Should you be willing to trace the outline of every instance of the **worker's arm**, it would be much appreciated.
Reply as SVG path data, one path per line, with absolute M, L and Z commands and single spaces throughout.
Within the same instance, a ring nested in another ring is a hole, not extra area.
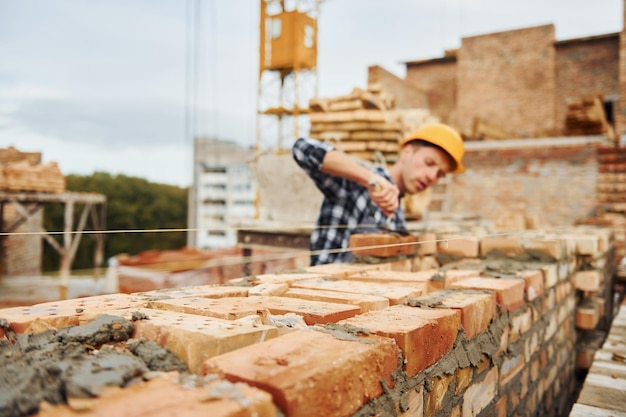
M 383 177 L 378 175 L 356 162 L 346 154 L 338 150 L 332 150 L 327 152 L 323 160 L 321 171 L 327 174 L 344 178 L 357 183 L 364 187 L 368 188 L 372 201 L 388 216 L 397 210 L 399 206 L 399 192 L 398 188 Z

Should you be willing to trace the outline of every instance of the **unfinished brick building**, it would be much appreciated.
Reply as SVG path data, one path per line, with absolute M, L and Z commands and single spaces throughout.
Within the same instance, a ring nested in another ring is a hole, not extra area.
M 617 124 L 617 131 L 622 134 L 626 127 L 620 108 L 620 98 L 626 95 L 623 85 L 626 64 L 618 58 L 625 48 L 623 32 L 582 38 L 556 41 L 553 24 L 463 38 L 459 49 L 446 51 L 444 57 L 406 62 L 406 77 L 403 81 L 379 67 L 370 67 L 369 81 L 382 84 L 386 90 L 398 96 L 398 107 L 410 107 L 425 98 L 431 111 L 445 122 L 456 126 L 468 137 L 478 139 L 476 132 L 481 123 L 498 132 L 502 138 L 552 137 L 575 133 L 566 130 L 566 114 L 569 106 L 580 100 L 601 96 L 608 121 Z

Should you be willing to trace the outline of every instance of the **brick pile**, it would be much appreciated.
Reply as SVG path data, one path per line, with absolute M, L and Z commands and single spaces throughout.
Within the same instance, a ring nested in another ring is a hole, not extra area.
M 353 416 L 394 415 L 403 416 L 564 415 L 575 397 L 577 326 L 588 321 L 577 321 L 581 294 L 600 287 L 599 276 L 607 273 L 613 247 L 610 229 L 578 226 L 517 237 L 447 238 L 447 243 L 436 242 L 423 254 L 407 251 L 367 252 L 368 263 L 325 265 L 277 274 L 265 274 L 234 280 L 223 286 L 202 286 L 129 294 L 117 294 L 0 310 L 11 331 L 32 334 L 44 329 L 87 323 L 105 313 L 134 319 L 133 337 L 152 340 L 174 352 L 193 372 L 230 389 L 217 390 L 183 387 L 171 374 L 153 375 L 150 380 L 124 389 L 116 388 L 80 405 L 44 405 L 38 415 L 132 415 L 143 404 L 172 411 L 174 398 L 186 415 L 240 416 Z M 414 259 L 427 256 L 441 259 L 439 268 L 416 271 Z M 370 246 L 377 246 L 375 237 L 367 235 Z
M 319 98 L 310 100 L 309 106 L 310 110 L 309 116 L 311 124 L 310 131 L 311 137 L 330 142 L 347 153 L 363 160 L 375 161 L 378 154 L 382 155 L 385 161 L 396 161 L 398 149 L 398 143 L 404 136 L 426 123 L 439 121 L 426 109 L 395 109 L 395 97 L 383 91 L 379 86 L 372 84 L 365 90 L 356 87 L 349 95 L 330 98 Z
M 576 101 L 569 104 L 566 112 L 565 127 L 566 134 L 570 136 L 597 135 L 609 133 L 613 136 L 612 128 L 608 122 L 603 104 L 603 100 L 601 96 L 591 98 L 587 98 Z
M 5 149 L 0 149 L 0 190 L 17 192 L 21 191 L 34 192 L 44 192 L 61 193 L 66 191 L 66 181 L 64 176 L 55 162 L 41 163 L 41 153 L 35 153 L 21 152 L 12 147 Z

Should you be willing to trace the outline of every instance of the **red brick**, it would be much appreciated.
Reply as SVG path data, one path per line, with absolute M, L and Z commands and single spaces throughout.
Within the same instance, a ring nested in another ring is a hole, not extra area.
M 524 293 L 525 285 L 524 280 L 487 278 L 471 278 L 452 284 L 452 288 L 478 289 L 495 291 L 497 304 L 505 311 L 512 311 L 524 304 Z
M 363 271 L 348 275 L 345 279 L 348 280 L 354 280 L 366 282 L 383 283 L 387 284 L 398 283 L 411 287 L 417 283 L 419 288 L 424 289 L 428 287 L 422 284 L 427 284 L 430 280 L 438 271 L 435 269 L 425 271 L 413 272 L 387 271 Z
M 444 398 L 448 390 L 450 384 L 454 376 L 445 374 L 440 377 L 435 377 L 431 379 L 431 389 L 426 396 L 425 416 L 431 416 L 442 409 Z
M 396 371 L 398 346 L 391 339 L 374 336 L 354 336 L 354 341 L 318 331 L 307 330 L 292 333 L 229 353 L 212 358 L 204 364 L 203 375 L 217 373 L 234 382 L 242 381 L 271 393 L 275 402 L 285 414 L 291 417 L 320 416 L 345 416 L 354 414 L 364 403 L 384 393 L 380 382 L 385 382 L 389 387 L 393 386 L 392 374 Z M 353 337 L 346 333 L 347 338 Z
M 438 309 L 427 309 L 404 306 L 393 306 L 386 309 L 370 312 L 339 322 L 343 324 L 349 324 L 367 329 L 374 334 L 393 338 L 402 351 L 405 358 L 405 370 L 410 378 L 424 369 L 433 364 L 452 348 L 460 326 L 460 312 L 456 310 Z
M 424 294 L 426 290 L 413 287 L 397 286 L 364 282 L 360 281 L 336 280 L 323 280 L 319 279 L 315 280 L 300 281 L 293 284 L 293 288 L 304 288 L 344 292 L 362 294 L 374 295 L 383 297 L 389 300 L 390 305 L 403 304 L 410 298 L 414 298 Z
M 461 320 L 466 338 L 471 339 L 476 335 L 486 330 L 491 322 L 496 316 L 496 300 L 495 295 L 487 293 L 478 293 L 469 291 L 453 290 L 455 291 L 445 290 L 431 293 L 427 295 L 419 297 L 414 300 L 418 303 L 422 303 L 455 309 L 461 311 Z
M 54 406 L 44 402 L 37 417 L 62 417 L 66 416 L 97 417 L 105 416 L 134 417 L 144 415 L 154 417 L 164 417 L 178 415 L 189 417 L 211 416 L 216 417 L 235 417 L 242 416 L 275 417 L 277 411 L 270 394 L 242 383 L 232 383 L 222 380 L 212 381 L 201 387 L 187 387 L 178 382 L 178 373 L 168 373 L 145 382 L 135 383 L 125 388 L 113 387 L 108 388 L 96 398 L 70 399 L 70 406 Z
M 302 288 L 293 288 L 283 295 L 286 297 L 297 298 L 299 299 L 343 304 L 356 305 L 360 307 L 362 313 L 370 311 L 383 309 L 389 306 L 389 300 L 383 297 L 364 294 L 350 293 L 335 291 L 317 290 Z
M 28 307 L 17 307 L 0 310 L 0 318 L 4 318 L 8 321 L 10 329 L 17 333 L 23 333 L 36 319 L 53 328 L 59 328 L 78 324 L 82 316 L 87 315 L 100 314 L 111 310 L 128 309 L 145 306 L 145 300 L 141 297 L 124 294 L 112 294 L 51 302 L 39 304 Z
M 521 238 L 521 246 L 526 250 L 530 252 L 537 252 L 549 256 L 555 260 L 559 260 L 565 258 L 567 253 L 566 244 L 564 240 L 560 239 L 534 238 Z
M 519 312 L 510 318 L 510 333 L 509 335 L 511 344 L 515 342 L 525 333 L 531 329 L 532 323 L 532 311 L 529 307 L 524 310 Z
M 603 283 L 603 275 L 601 271 L 595 270 L 590 270 L 586 271 L 579 271 L 575 273 L 573 277 L 574 287 L 579 290 L 586 291 L 591 291 L 595 292 L 600 290 Z
M 417 252 L 418 256 L 433 255 L 437 253 L 437 238 L 436 234 L 432 233 L 426 233 L 428 234 L 423 234 L 419 236 L 419 242 L 420 242 L 417 246 Z
M 521 245 L 518 238 L 498 237 L 483 237 L 480 242 L 480 251 L 481 257 L 485 257 L 492 251 L 496 250 L 501 252 L 508 256 L 517 256 L 523 254 L 524 250 Z
M 531 301 L 543 294 L 544 290 L 544 278 L 543 274 L 541 270 L 527 270 L 518 272 L 517 275 L 524 279 L 525 283 L 525 287 L 526 297 L 528 301 Z
M 600 316 L 599 313 L 599 307 L 597 303 L 590 303 L 583 306 L 576 307 L 576 327 L 580 329 L 587 330 L 591 330 L 595 329 L 598 324 Z
M 480 254 L 480 239 L 476 237 L 472 237 L 457 235 L 445 235 L 441 236 L 437 245 L 437 250 L 439 253 L 459 256 L 469 258 L 477 258 Z
M 500 386 L 503 387 L 509 383 L 516 375 L 524 369 L 525 363 L 523 355 L 519 355 L 513 357 L 507 358 L 503 361 L 500 367 Z
M 498 372 L 498 368 L 493 367 L 482 380 L 471 385 L 466 391 L 463 397 L 462 413 L 464 417 L 473 417 L 478 415 L 494 398 L 497 392 Z
M 313 273 L 282 273 L 280 274 L 264 274 L 255 276 L 254 279 L 260 283 L 282 283 L 286 284 L 290 286 L 295 282 L 310 279 L 325 278 L 329 274 Z
M 208 298 L 237 297 L 247 297 L 250 287 L 208 285 L 200 285 L 202 286 L 197 286 L 177 288 L 167 288 L 141 293 L 133 293 L 132 295 L 139 297 L 144 297 L 147 299 L 155 299 L 167 297 L 172 298 L 192 297 L 197 298 L 201 297 Z
M 431 290 L 435 290 L 439 289 L 450 288 L 451 284 L 469 278 L 477 277 L 481 275 L 481 270 L 477 269 L 453 269 L 449 270 L 441 271 L 436 275 L 429 282 Z
M 382 268 L 377 264 L 335 263 L 332 263 L 330 264 L 326 264 L 310 266 L 303 269 L 307 272 L 314 273 L 341 279 L 345 278 L 347 275 L 361 271 L 372 270 L 379 270 Z
M 424 417 L 424 389 L 423 385 L 419 385 L 419 387 L 412 389 L 408 392 L 403 395 L 402 401 L 407 407 L 406 411 L 398 414 L 398 417 Z
M 263 325 L 259 317 L 255 316 L 253 321 L 247 318 L 231 321 L 191 314 L 160 310 L 146 309 L 122 310 L 110 311 L 109 314 L 118 315 L 131 320 L 134 312 L 144 314 L 148 319 L 134 321 L 133 337 L 147 339 L 171 350 L 176 356 L 185 361 L 191 372 L 198 373 L 204 361 L 214 356 L 266 340 L 278 336 L 278 330 L 272 326 Z M 98 316 L 84 316 L 85 321 L 93 320 Z
M 356 257 L 363 257 L 368 256 L 384 258 L 394 257 L 405 254 L 405 243 L 401 240 L 399 235 L 384 233 L 361 233 L 351 235 L 349 241 L 349 248 Z
M 286 283 L 271 283 L 261 283 L 249 289 L 248 296 L 281 296 L 288 291 L 289 287 Z
M 302 316 L 307 325 L 333 323 L 360 313 L 360 307 L 352 305 L 295 299 L 287 297 L 257 296 L 253 297 L 232 297 L 216 299 L 178 299 L 149 302 L 152 308 L 165 309 L 225 319 L 235 319 L 260 313 L 266 310 L 275 315 L 281 315 L 292 313 Z

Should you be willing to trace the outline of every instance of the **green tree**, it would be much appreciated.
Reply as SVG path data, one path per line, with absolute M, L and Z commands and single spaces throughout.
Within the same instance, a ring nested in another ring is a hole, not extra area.
M 186 232 L 129 232 L 140 230 L 182 229 L 186 227 L 187 217 L 187 197 L 188 189 L 170 185 L 153 183 L 141 178 L 110 174 L 102 172 L 97 172 L 89 176 L 71 175 L 66 176 L 67 190 L 77 192 L 94 192 L 106 195 L 107 200 L 106 215 L 106 229 L 121 232 L 105 234 L 105 260 L 120 253 L 136 254 L 142 251 L 153 249 L 161 250 L 182 248 L 186 243 Z M 82 236 L 72 269 L 92 268 L 95 242 L 88 233 Z M 63 204 L 50 204 L 45 206 L 44 227 L 49 231 L 63 231 Z M 59 268 L 60 257 L 48 243 L 44 243 L 42 266 L 43 271 L 53 271 Z M 78 204 L 74 211 L 74 225 L 77 224 L 83 206 Z

